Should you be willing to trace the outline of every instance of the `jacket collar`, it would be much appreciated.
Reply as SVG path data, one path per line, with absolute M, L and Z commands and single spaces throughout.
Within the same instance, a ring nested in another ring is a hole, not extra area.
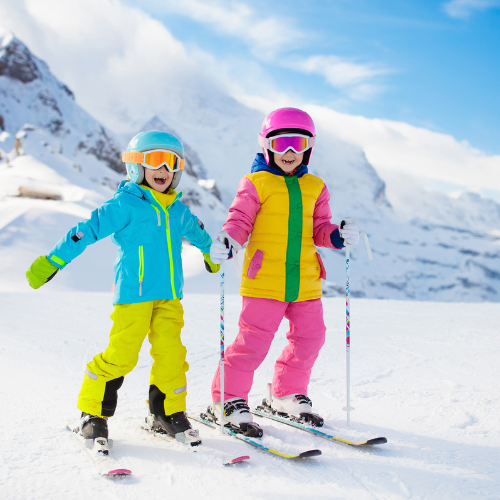
M 116 193 L 122 192 L 136 196 L 139 198 L 146 200 L 150 203 L 157 204 L 161 205 L 152 193 L 152 190 L 150 190 L 137 184 L 127 180 L 123 180 L 119 185 L 117 189 Z M 169 202 L 167 206 L 171 206 L 176 201 L 181 198 L 183 194 L 182 191 L 178 192 L 172 189 L 172 198 Z
M 285 176 L 286 174 L 274 166 L 268 165 L 262 153 L 258 153 L 255 158 L 252 165 L 251 170 L 252 173 L 262 171 L 266 171 L 279 176 Z M 305 164 L 301 164 L 293 175 L 297 176 L 299 178 L 308 172 L 308 168 Z

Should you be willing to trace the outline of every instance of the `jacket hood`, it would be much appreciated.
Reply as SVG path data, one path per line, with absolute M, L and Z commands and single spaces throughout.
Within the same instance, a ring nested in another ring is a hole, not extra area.
M 283 178 L 286 174 L 274 166 L 268 165 L 262 153 L 257 153 L 252 165 L 251 169 L 251 173 L 262 171 L 266 171 L 271 173 L 275 175 L 283 176 Z M 294 175 L 300 177 L 306 173 L 308 173 L 308 169 L 307 165 L 301 164 L 298 168 Z

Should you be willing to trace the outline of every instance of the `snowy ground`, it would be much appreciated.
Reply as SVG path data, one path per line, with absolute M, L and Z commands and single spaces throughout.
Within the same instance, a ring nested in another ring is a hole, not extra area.
M 266 454 L 203 426 L 199 427 L 206 444 L 238 455 L 250 454 L 250 462 L 229 468 L 221 466 L 222 455 L 217 451 L 193 455 L 180 446 L 155 439 L 139 429 L 146 409 L 150 357 L 146 341 L 136 369 L 125 378 L 116 415 L 109 423 L 115 456 L 134 471 L 131 477 L 112 480 L 97 476 L 87 455 L 81 452 L 76 437 L 64 428 L 68 419 L 77 416 L 75 404 L 86 361 L 106 347 L 110 325 L 111 293 L 50 292 L 50 284 L 35 293 L 0 293 L 0 401 L 0 431 L 3 437 L 0 452 L 0 497 L 6 499 L 171 498 L 272 499 L 429 499 L 498 498 L 500 489 L 500 442 L 498 364 L 500 349 L 500 304 L 424 303 L 352 299 L 352 404 L 356 409 L 352 414 L 351 428 L 347 428 L 343 408 L 345 400 L 344 300 L 324 298 L 326 320 L 328 327 L 327 342 L 313 371 L 310 392 L 315 407 L 338 434 L 355 438 L 386 436 L 389 443 L 373 450 L 358 450 L 334 444 L 278 424 L 261 421 L 267 435 L 263 442 L 292 452 L 319 447 L 324 455 L 301 462 L 291 462 Z M 188 403 L 191 408 L 201 410 L 208 404 L 211 379 L 218 360 L 218 300 L 216 283 L 214 294 L 188 294 L 184 300 L 186 324 L 183 335 L 190 365 Z M 257 372 L 250 400 L 253 405 L 259 403 L 272 372 L 273 362 L 285 344 L 286 324 L 282 325 L 268 357 Z M 241 298 L 233 294 L 226 299 L 226 341 L 234 338 Z

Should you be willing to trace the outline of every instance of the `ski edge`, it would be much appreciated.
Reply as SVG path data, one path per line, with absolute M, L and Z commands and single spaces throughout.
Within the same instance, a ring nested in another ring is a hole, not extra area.
M 325 439 L 345 444 L 352 447 L 369 447 L 387 443 L 387 438 L 383 437 L 372 438 L 362 442 L 354 442 L 329 434 L 318 429 L 301 424 L 257 409 L 252 409 L 251 413 L 258 416 L 276 421 L 314 434 Z
M 230 429 L 226 428 L 227 435 L 228 435 L 247 443 L 264 451 L 286 459 L 296 459 L 307 458 L 321 455 L 322 453 L 320 449 L 309 450 L 293 455 L 286 454 L 278 450 L 272 449 L 265 446 L 251 438 L 235 432 Z M 219 426 L 213 422 L 197 415 L 188 415 L 188 417 L 194 420 L 213 428 L 218 428 Z

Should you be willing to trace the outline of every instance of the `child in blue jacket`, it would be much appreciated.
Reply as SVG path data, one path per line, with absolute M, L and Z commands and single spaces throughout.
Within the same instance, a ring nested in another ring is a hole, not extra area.
M 107 418 L 113 416 L 117 403 L 118 391 L 127 375 L 137 363 L 142 344 L 147 334 L 151 345 L 152 364 L 149 394 L 149 422 L 155 430 L 165 433 L 181 441 L 197 445 L 200 441 L 198 432 L 192 428 L 184 412 L 186 408 L 186 373 L 189 367 L 186 361 L 186 351 L 180 337 L 183 321 L 182 295 L 183 277 L 181 254 L 182 238 L 186 238 L 203 252 L 207 270 L 217 273 L 218 267 L 211 262 L 209 252 L 212 241 L 202 224 L 179 199 L 183 193 L 175 191 L 184 167 L 184 150 L 179 140 L 171 134 L 158 131 L 141 132 L 132 139 L 122 157 L 130 179 L 121 182 L 113 198 L 92 212 L 90 219 L 79 223 L 66 234 L 46 256 L 37 257 L 26 274 L 29 284 L 34 288 L 39 288 L 85 250 L 87 246 L 110 235 L 119 248 L 114 266 L 115 284 L 113 322 L 109 345 L 105 351 L 97 355 L 87 365 L 77 404 L 81 413 L 80 430 L 85 439 L 108 438 Z

